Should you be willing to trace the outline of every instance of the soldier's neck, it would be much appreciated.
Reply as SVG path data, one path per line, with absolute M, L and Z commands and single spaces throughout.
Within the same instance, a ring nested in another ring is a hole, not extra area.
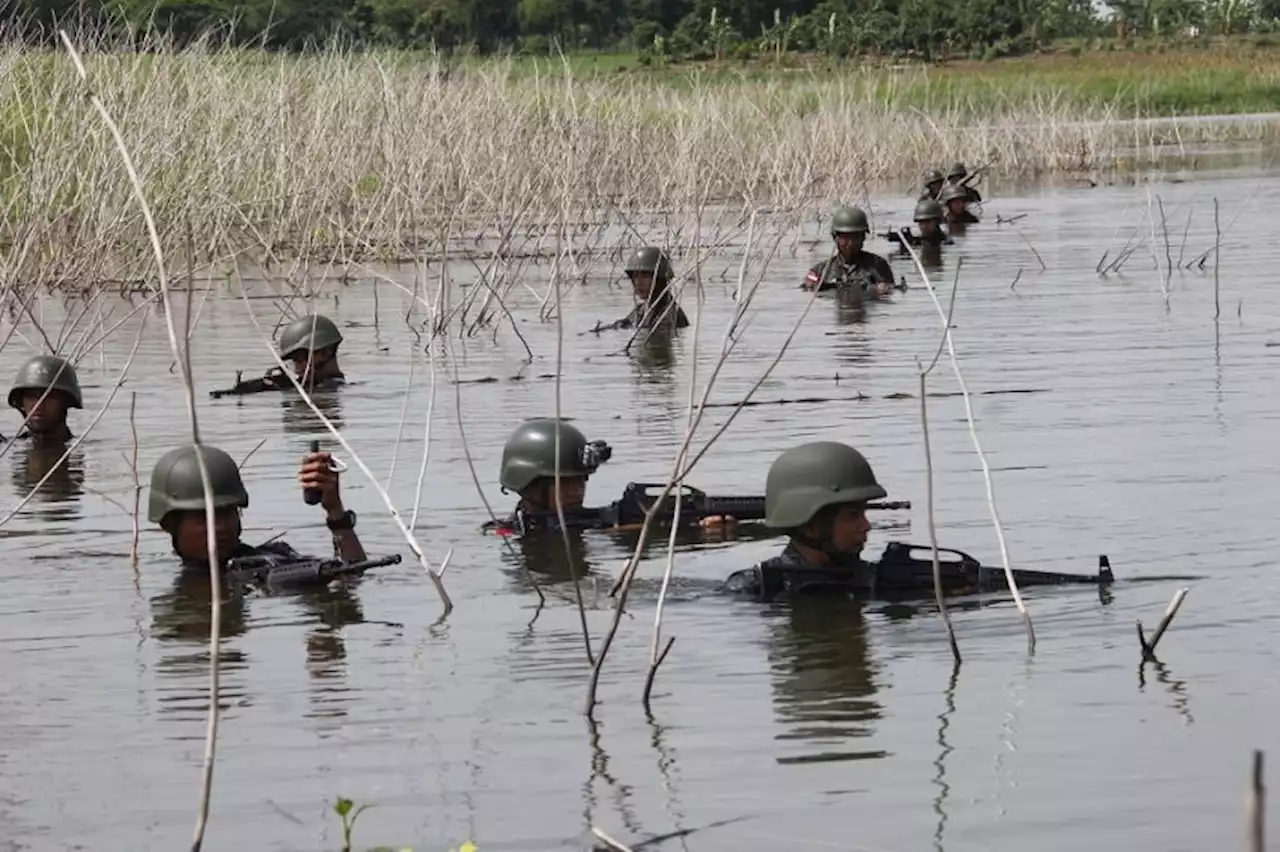
M 53 446 L 71 441 L 73 436 L 67 425 L 64 423 L 54 429 L 42 432 L 27 430 L 17 437 L 28 439 L 33 445 L 48 446 Z
M 828 567 L 832 564 L 829 555 L 818 549 L 802 543 L 792 538 L 789 544 L 803 560 L 806 564 L 817 567 Z

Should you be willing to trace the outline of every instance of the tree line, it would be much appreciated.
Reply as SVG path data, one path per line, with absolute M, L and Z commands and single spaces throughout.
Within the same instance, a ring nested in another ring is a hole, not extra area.
M 989 58 L 1028 52 L 1063 38 L 1201 36 L 1280 30 L 1280 0 L 1112 0 L 1104 14 L 1089 0 L 104 0 L 9 0 L 3 11 L 13 32 L 45 32 L 69 22 L 111 29 L 160 29 L 181 43 L 213 31 L 239 43 L 296 51 L 342 39 L 348 44 L 528 52 L 625 49 L 636 51 L 644 62 L 659 57 L 682 59 L 738 58 L 803 51 L 838 57 L 876 55 L 930 59 L 954 57 Z

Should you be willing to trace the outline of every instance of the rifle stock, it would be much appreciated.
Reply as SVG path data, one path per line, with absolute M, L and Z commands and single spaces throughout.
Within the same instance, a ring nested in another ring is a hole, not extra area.
M 267 588 L 275 590 L 324 586 L 333 580 L 343 576 L 360 575 L 370 569 L 400 563 L 402 557 L 397 554 L 389 556 L 352 562 L 335 559 L 306 558 L 292 561 L 281 561 L 268 556 L 253 556 L 232 560 L 224 571 L 224 575 L 229 583 Z
M 763 521 L 766 513 L 766 498 L 762 496 L 711 496 L 693 486 L 676 486 L 682 489 L 679 525 L 692 525 L 705 518 L 728 515 L 739 521 Z M 613 526 L 625 526 L 643 524 L 666 484 L 633 482 L 626 486 L 621 498 L 601 510 L 602 521 Z M 675 488 L 659 506 L 657 520 L 667 524 L 677 523 L 675 512 Z M 868 510 L 895 510 L 912 508 L 909 501 L 873 502 L 867 504 Z

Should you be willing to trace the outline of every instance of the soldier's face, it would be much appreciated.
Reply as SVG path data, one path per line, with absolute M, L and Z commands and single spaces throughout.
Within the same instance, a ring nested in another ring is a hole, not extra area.
M 21 400 L 22 411 L 27 423 L 28 430 L 34 433 L 40 433 L 52 431 L 60 427 L 65 421 L 67 410 L 67 400 L 59 391 L 51 391 L 41 400 L 42 392 L 37 390 L 28 390 L 23 393 Z
M 918 222 L 920 229 L 922 235 L 931 235 L 937 232 L 939 227 L 938 220 L 934 219 L 925 219 Z
M 865 546 L 870 527 L 864 502 L 841 505 L 834 516 L 831 532 L 832 544 L 838 552 L 852 554 L 860 553 Z
M 305 349 L 296 351 L 289 356 L 293 364 L 295 374 L 300 382 L 305 382 L 310 375 L 322 375 L 325 368 L 334 357 L 332 349 L 328 348 L 322 350 L 310 351 Z
M 178 554 L 185 559 L 197 562 L 207 562 L 207 528 L 205 511 L 177 511 L 177 522 L 171 529 Z M 220 563 L 230 557 L 240 540 L 241 530 L 240 510 L 233 506 L 216 509 L 214 515 L 214 534 L 218 559 Z
M 954 216 L 959 216 L 965 211 L 966 205 L 966 200 L 959 198 L 948 201 L 947 205 L 949 212 Z
M 944 182 L 940 180 L 940 181 L 931 182 L 926 185 L 929 192 L 936 197 L 939 193 L 942 187 Z
M 653 289 L 654 275 L 649 272 L 638 272 L 629 274 L 635 296 L 641 300 L 648 300 Z
M 853 233 L 841 233 L 836 235 L 835 240 L 837 250 L 842 257 L 850 257 L 862 248 L 865 243 L 865 234 L 860 232 Z
M 556 500 L 553 504 L 553 508 L 557 505 L 565 511 L 580 509 L 584 503 L 587 478 L 580 476 L 574 477 L 562 477 L 559 481 L 559 491 L 555 491 L 554 479 L 550 489 L 556 496 Z

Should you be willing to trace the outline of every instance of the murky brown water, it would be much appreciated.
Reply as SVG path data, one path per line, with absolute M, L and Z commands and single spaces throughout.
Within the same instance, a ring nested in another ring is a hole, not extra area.
M 683 584 L 665 619 L 677 642 L 659 677 L 652 722 L 639 704 L 663 549 L 652 551 L 607 667 L 595 729 L 581 715 L 588 673 L 570 587 L 548 585 L 549 605 L 530 626 L 537 600 L 500 542 L 474 532 L 486 515 L 464 457 L 447 357 L 439 357 L 432 446 L 419 530 L 435 561 L 455 549 L 446 581 L 458 608 L 442 625 L 433 588 L 410 561 L 377 572 L 346 596 L 258 598 L 227 606 L 223 717 L 208 849 L 336 850 L 340 838 L 326 803 L 339 794 L 374 805 L 357 823 L 357 845 L 396 844 L 441 851 L 470 837 L 483 851 L 578 849 L 590 823 L 630 842 L 683 829 L 702 829 L 661 849 L 1222 849 L 1240 844 L 1249 750 L 1280 747 L 1272 715 L 1280 704 L 1275 523 L 1277 397 L 1272 396 L 1280 306 L 1272 211 L 1280 198 L 1274 175 L 1216 174 L 1152 188 L 1164 198 L 1176 261 L 1187 209 L 1194 210 L 1185 257 L 1213 246 L 1212 197 L 1221 199 L 1223 227 L 1250 201 L 1222 243 L 1221 322 L 1214 323 L 1212 273 L 1174 271 L 1167 305 L 1147 247 L 1106 280 L 1093 271 L 1104 248 L 1114 254 L 1149 206 L 1145 187 L 1035 190 L 990 201 L 984 222 L 946 255 L 945 280 L 964 257 L 954 334 L 972 392 L 1036 388 L 1040 393 L 974 396 L 1013 560 L 1021 566 L 1090 572 L 1107 552 L 1121 581 L 1107 604 L 1087 588 L 1028 593 L 1040 646 L 1030 660 L 1016 613 L 1008 602 L 954 614 L 965 663 L 955 678 L 937 617 L 831 605 L 770 609 L 696 594 L 704 585 L 779 549 L 776 539 L 683 550 L 677 560 Z M 0 849 L 182 849 L 191 834 L 205 721 L 207 612 L 198 594 L 177 587 L 166 537 L 147 528 L 140 571 L 130 568 L 132 487 L 127 392 L 136 390 L 144 483 L 153 461 L 188 434 L 181 395 L 157 321 L 121 393 L 61 477 L 5 526 L 0 626 Z M 893 498 L 916 500 L 912 529 L 873 533 L 872 551 L 890 537 L 927 541 L 918 400 L 886 397 L 917 391 L 914 359 L 933 355 L 940 327 L 927 292 L 913 288 L 855 321 L 822 298 L 758 399 L 836 396 L 839 402 L 747 407 L 692 479 L 713 493 L 760 493 L 775 454 L 802 441 L 833 437 L 864 448 Z M 611 356 L 626 338 L 576 332 L 625 313 L 630 298 L 601 270 L 567 296 L 562 409 L 616 451 L 590 484 L 592 501 L 612 500 L 628 480 L 661 479 L 681 438 L 693 357 L 692 334 L 642 358 Z M 411 396 L 390 493 L 411 514 L 429 392 L 427 359 L 400 322 L 405 300 L 381 284 L 376 328 L 371 287 L 360 282 L 320 305 L 347 325 L 342 362 L 354 380 L 329 409 L 372 470 L 385 480 L 392 463 L 406 387 Z M 287 531 L 294 546 L 326 552 L 327 536 L 292 479 L 297 458 L 318 430 L 300 403 L 267 395 L 199 403 L 205 439 L 240 457 L 268 438 L 247 465 L 249 541 Z M 509 507 L 496 482 L 501 443 L 519 419 L 554 412 L 555 338 L 527 290 L 512 305 L 537 359 L 524 380 L 461 386 L 467 445 L 494 508 Z M 958 396 L 930 402 L 942 543 L 999 562 L 983 487 Z M 825 244 L 775 258 L 742 341 L 711 398 L 738 400 L 756 380 L 804 307 L 796 285 Z M 266 365 L 264 348 L 238 299 L 204 306 L 195 357 L 202 392 Z M 461 378 L 508 377 L 519 369 L 524 347 L 506 330 L 455 342 Z M 1165 665 L 1140 671 L 1134 618 L 1155 622 L 1180 582 L 1127 582 L 1168 573 L 1201 575 L 1160 651 Z M 103 403 L 133 340 L 128 325 L 80 365 L 89 410 L 72 415 L 78 432 Z M 372 489 L 353 471 L 344 487 L 370 552 L 408 552 Z M 733 249 L 709 263 L 699 387 L 733 308 L 717 271 L 738 261 Z M 598 642 L 611 618 L 604 592 L 626 556 L 606 535 L 587 535 L 582 556 L 604 579 L 588 620 Z M 42 467 L 18 446 L 4 460 L 9 513 Z M 884 198 L 877 226 L 909 215 L 908 199 Z M 1049 266 L 1043 273 L 1025 242 L 994 217 L 1023 214 L 1017 225 Z M 0 358 L 6 377 L 30 351 L 15 337 Z M 944 356 L 930 388 L 956 390 Z M 699 446 L 729 411 L 709 410 Z M 253 304 L 263 323 L 279 313 L 264 299 Z M 545 267 L 527 273 L 545 293 Z

